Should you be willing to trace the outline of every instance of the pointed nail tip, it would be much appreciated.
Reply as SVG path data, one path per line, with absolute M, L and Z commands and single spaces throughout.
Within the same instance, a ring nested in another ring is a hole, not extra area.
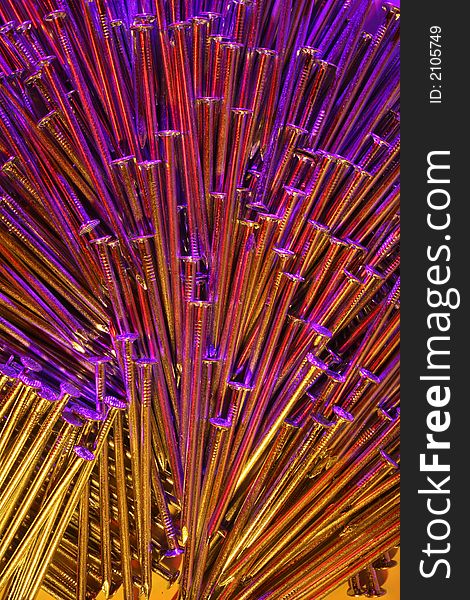
M 111 586 L 109 582 L 105 581 L 106 582 L 103 582 L 101 589 L 103 593 L 106 600 L 108 600 L 111 596 L 110 592 L 111 588 Z

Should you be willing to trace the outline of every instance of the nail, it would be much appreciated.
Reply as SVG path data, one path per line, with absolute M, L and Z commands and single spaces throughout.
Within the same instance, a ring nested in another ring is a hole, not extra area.
M 117 176 L 118 187 L 122 186 L 123 196 L 126 199 L 121 204 L 126 212 L 129 220 L 128 229 L 135 234 L 143 235 L 145 226 L 144 217 L 141 202 L 137 191 L 136 156 L 126 156 L 121 158 L 110 161 L 110 167 Z
M 35 59 L 39 59 L 43 58 L 46 54 L 38 39 L 35 31 L 32 26 L 32 22 L 28 20 L 22 22 L 17 26 L 16 30 L 24 40 L 24 42 L 28 47 L 29 51 L 33 53 Z M 32 62 L 36 62 L 35 60 Z
M 310 319 L 317 317 L 322 306 L 332 297 L 334 298 L 339 286 L 340 275 L 347 266 L 350 272 L 349 264 L 354 264 L 354 259 L 361 253 L 365 252 L 366 249 L 351 240 L 347 239 L 345 241 L 347 246 L 339 255 L 334 264 L 335 266 L 335 272 L 327 282 L 316 300 L 316 303 L 319 308 L 317 309 L 313 309 L 310 315 Z
M 207 332 L 206 327 L 208 316 L 208 311 L 211 307 L 211 303 L 200 301 L 192 301 L 188 307 L 192 314 L 192 347 L 189 367 L 191 375 L 191 383 L 189 392 L 188 425 L 187 433 L 184 439 L 186 446 L 184 483 L 182 505 L 182 522 L 188 529 L 190 536 L 186 549 L 187 554 L 194 554 L 196 547 L 197 515 L 200 506 L 199 497 L 203 476 L 203 452 L 204 435 L 202 418 L 203 414 L 199 405 L 201 392 L 202 362 L 206 353 L 207 339 Z M 183 568 L 183 580 L 190 588 L 191 573 L 186 574 Z M 221 470 L 224 465 L 220 465 Z
M 76 432 L 78 425 L 76 421 L 70 423 L 66 421 L 66 425 L 62 426 L 56 442 L 42 464 L 40 469 L 31 483 L 31 478 L 41 458 L 45 442 L 32 445 L 29 452 L 20 463 L 19 467 L 11 478 L 8 484 L 3 490 L 1 499 L 2 515 L 0 526 L 2 530 L 8 525 L 10 517 L 20 496 L 23 494 L 25 486 L 31 484 L 27 494 L 22 501 L 22 510 L 27 511 L 35 497 L 34 490 L 38 491 L 42 486 L 48 475 L 51 477 L 42 498 L 47 498 L 50 491 L 55 469 L 55 461 L 61 462 L 69 455 L 69 451 L 76 440 Z
M 103 237 L 94 239 L 90 242 L 96 249 L 103 274 L 105 279 L 107 291 L 111 297 L 113 309 L 119 324 L 120 329 L 125 331 L 129 329 L 129 324 L 124 307 L 121 290 L 114 270 L 111 262 L 108 245 L 111 240 L 111 236 L 105 236 Z
M 172 300 L 180 302 L 179 295 L 174 299 L 174 290 L 172 286 L 172 278 L 168 268 L 171 263 L 169 256 L 171 249 L 168 242 L 173 233 L 167 231 L 165 225 L 174 226 L 171 218 L 167 219 L 163 209 L 161 179 L 163 172 L 163 163 L 159 161 L 148 161 L 138 164 L 139 171 L 144 181 L 143 185 L 148 199 L 150 218 L 153 227 L 156 264 L 165 312 L 169 325 L 170 340 L 173 347 L 177 346 L 174 333 L 180 331 L 180 316 L 172 305 Z
M 230 554 L 234 552 L 233 547 L 236 542 L 238 549 L 243 542 L 238 539 L 249 519 L 252 510 L 267 478 L 271 472 L 273 467 L 283 450 L 294 426 L 288 422 L 284 422 L 278 433 L 276 441 L 269 452 L 260 470 L 256 476 L 250 487 L 240 511 L 237 515 L 233 527 L 224 542 L 222 549 L 218 554 L 215 567 L 212 565 L 211 575 L 205 587 L 205 593 L 213 587 L 219 576 Z
M 359 579 L 359 575 L 354 575 L 353 577 L 348 580 L 348 586 L 347 595 L 351 597 L 359 597 L 364 595 L 361 584 Z
M 371 178 L 371 174 L 367 171 L 353 164 L 353 171 L 347 182 L 342 189 L 340 194 L 335 200 L 324 219 L 325 224 L 334 230 L 340 222 L 347 222 L 347 218 L 355 209 L 359 204 L 362 197 L 361 191 L 368 183 Z
M 158 238 L 158 234 L 136 236 L 132 238 L 132 242 L 136 245 L 142 262 L 143 270 L 150 300 L 151 307 L 155 312 L 159 319 L 157 325 L 163 352 L 165 352 L 167 356 L 171 356 L 171 349 L 175 348 L 176 342 L 175 320 L 173 316 L 168 278 L 164 275 L 167 271 L 167 264 L 165 256 L 163 254 L 163 241 Z
M 295 540 L 279 557 L 283 566 L 289 565 L 291 573 L 296 566 L 300 566 L 306 562 L 303 553 L 309 547 L 313 549 L 323 543 L 334 531 L 341 531 L 342 523 L 348 523 L 363 507 L 368 505 L 368 501 L 364 504 L 354 504 L 354 497 L 362 488 L 358 487 L 346 492 L 338 503 L 334 503 L 315 521 L 303 532 L 303 545 L 299 545 Z M 273 578 L 279 571 L 279 562 L 275 560 L 275 554 L 274 559 L 254 579 L 253 584 L 248 586 L 247 594 Z M 391 485 L 387 484 L 374 489 L 376 498 L 380 497 Z M 379 459 L 377 471 L 381 469 L 384 463 Z M 396 486 L 396 479 L 392 484 Z M 328 421 L 324 421 L 327 426 Z M 361 481 L 358 486 L 362 485 Z
M 180 575 L 180 570 L 172 571 L 167 568 L 161 563 L 156 567 L 156 573 L 161 577 L 167 581 L 167 589 L 171 589 L 171 587 L 175 584 L 178 579 Z
M 231 297 L 228 304 L 225 316 L 225 322 L 219 342 L 218 350 L 223 361 L 217 392 L 222 399 L 228 381 L 233 372 L 236 351 L 241 335 L 233 335 L 233 331 L 240 333 L 245 316 L 241 308 L 246 305 L 248 289 L 250 282 L 250 271 L 253 263 L 254 247 L 254 238 L 253 233 L 254 223 L 239 220 L 238 224 L 241 231 L 240 248 L 240 253 L 236 260 L 236 269 L 233 275 L 233 285 Z M 221 405 L 216 409 L 221 411 Z
M 280 482 L 270 493 L 276 493 L 277 497 L 268 496 L 268 508 L 264 513 L 264 519 L 259 522 L 256 533 L 258 537 L 266 525 L 285 505 L 306 475 L 314 466 L 316 461 L 320 458 L 330 441 L 337 433 L 344 423 L 351 423 L 353 419 L 352 415 L 335 406 L 334 415 L 335 421 L 329 422 L 319 415 L 314 417 L 316 423 L 288 470 L 294 473 L 281 489 Z M 272 550 L 265 552 L 256 565 L 256 570 L 260 571 L 277 553 L 275 546 Z
M 87 594 L 87 573 L 88 543 L 89 497 L 89 482 L 86 482 L 81 495 L 79 505 L 79 522 L 78 545 L 79 550 L 77 560 L 77 600 L 86 600 Z
M 156 99 L 154 53 L 153 55 L 151 33 L 154 28 L 155 16 L 147 14 L 136 16 L 130 27 L 133 42 L 134 76 L 134 88 L 136 92 L 136 116 L 137 130 L 141 149 L 148 145 L 151 160 L 157 159 L 157 146 L 156 133 L 158 129 L 158 124 L 156 110 Z
M 0 475 L 0 482 L 4 482 L 28 438 L 36 425 L 43 414 L 48 402 L 50 402 L 49 398 L 42 398 L 33 390 L 37 390 L 41 387 L 39 382 L 31 382 L 35 387 L 25 384 L 20 380 L 26 393 L 24 396 L 23 401 L 19 400 L 7 423 L 6 427 L 2 430 L 2 452 L 4 452 L 6 445 L 10 438 L 12 431 L 12 427 L 17 425 L 17 417 L 24 407 L 28 406 L 32 411 L 24 423 L 20 434 L 15 441 L 15 447 L 6 457 L 2 455 L 2 471 Z M 49 437 L 57 420 L 71 397 L 80 394 L 71 384 L 61 383 L 61 395 L 59 399 L 53 398 L 54 405 L 41 425 L 41 430 L 36 436 L 30 451 L 34 453 Z
M 312 401 L 312 406 L 314 411 L 319 411 L 326 416 L 330 413 L 330 410 L 333 405 L 332 398 L 335 392 L 343 387 L 346 380 L 346 376 L 328 368 L 325 372 L 327 379 L 324 385 L 320 387 L 318 392 L 314 395 L 308 392 L 307 393 Z
M 20 562 L 29 545 L 49 517 L 50 511 L 54 509 L 63 497 L 66 490 L 79 470 L 83 463 L 82 459 L 77 457 L 69 469 L 60 480 L 41 511 L 36 517 L 10 558 L 0 578 L 0 589 L 3 588 L 14 570 Z M 15 535 L 17 529 L 26 515 L 29 508 L 29 504 L 23 504 L 14 521 L 7 530 L 0 545 L 0 555 L 4 557 Z
M 125 600 L 133 600 L 134 596 L 133 591 L 133 570 L 131 562 L 132 558 L 131 554 L 129 512 L 127 497 L 125 474 L 124 449 L 123 434 L 123 416 L 118 411 L 113 428 L 114 449 L 116 470 L 117 504 L 120 524 L 119 533 L 121 552 L 121 569 L 123 577 L 123 584 Z M 138 515 L 135 520 L 135 525 L 139 530 L 140 528 Z M 141 491 L 139 490 L 134 490 L 134 497 Z M 139 507 L 136 506 L 137 515 L 139 514 Z M 109 396 L 105 399 L 109 403 Z M 140 486 L 140 476 L 139 478 L 139 488 Z
M 192 48 L 192 67 L 191 69 L 193 77 L 194 89 L 194 96 L 199 99 L 204 95 L 205 89 L 205 70 L 206 66 L 205 57 L 206 46 L 208 42 L 207 38 L 210 32 L 211 26 L 211 20 L 205 16 L 199 16 L 191 18 L 192 38 L 193 45 Z

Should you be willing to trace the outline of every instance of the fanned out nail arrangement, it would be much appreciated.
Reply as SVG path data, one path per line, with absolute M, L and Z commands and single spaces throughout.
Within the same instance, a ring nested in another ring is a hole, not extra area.
M 34 600 L 41 588 L 59 600 L 110 598 L 121 586 L 125 600 L 159 598 L 151 575 L 158 572 L 184 600 L 318 600 L 349 579 L 349 595 L 374 597 L 384 594 L 382 570 L 394 565 L 393 552 L 399 542 L 399 9 L 386 2 L 379 12 L 373 0 L 0 0 L 0 548 L 0 592 L 5 600 Z

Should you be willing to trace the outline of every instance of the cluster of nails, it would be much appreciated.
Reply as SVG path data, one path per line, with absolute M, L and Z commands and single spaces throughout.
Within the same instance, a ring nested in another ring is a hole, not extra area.
M 3 363 L 0 376 L 0 589 L 9 600 L 33 600 L 42 586 L 59 600 L 95 598 L 101 589 L 109 598 L 122 584 L 125 600 L 151 597 L 153 571 L 178 584 L 179 596 L 188 600 L 309 600 L 321 598 L 349 578 L 351 595 L 382 595 L 376 568 L 393 564 L 387 553 L 399 543 L 398 507 L 399 105 L 399 10 L 386 3 L 373 34 L 365 31 L 375 4 L 372 0 L 46 0 L 32 2 L 0 1 L 0 328 Z

